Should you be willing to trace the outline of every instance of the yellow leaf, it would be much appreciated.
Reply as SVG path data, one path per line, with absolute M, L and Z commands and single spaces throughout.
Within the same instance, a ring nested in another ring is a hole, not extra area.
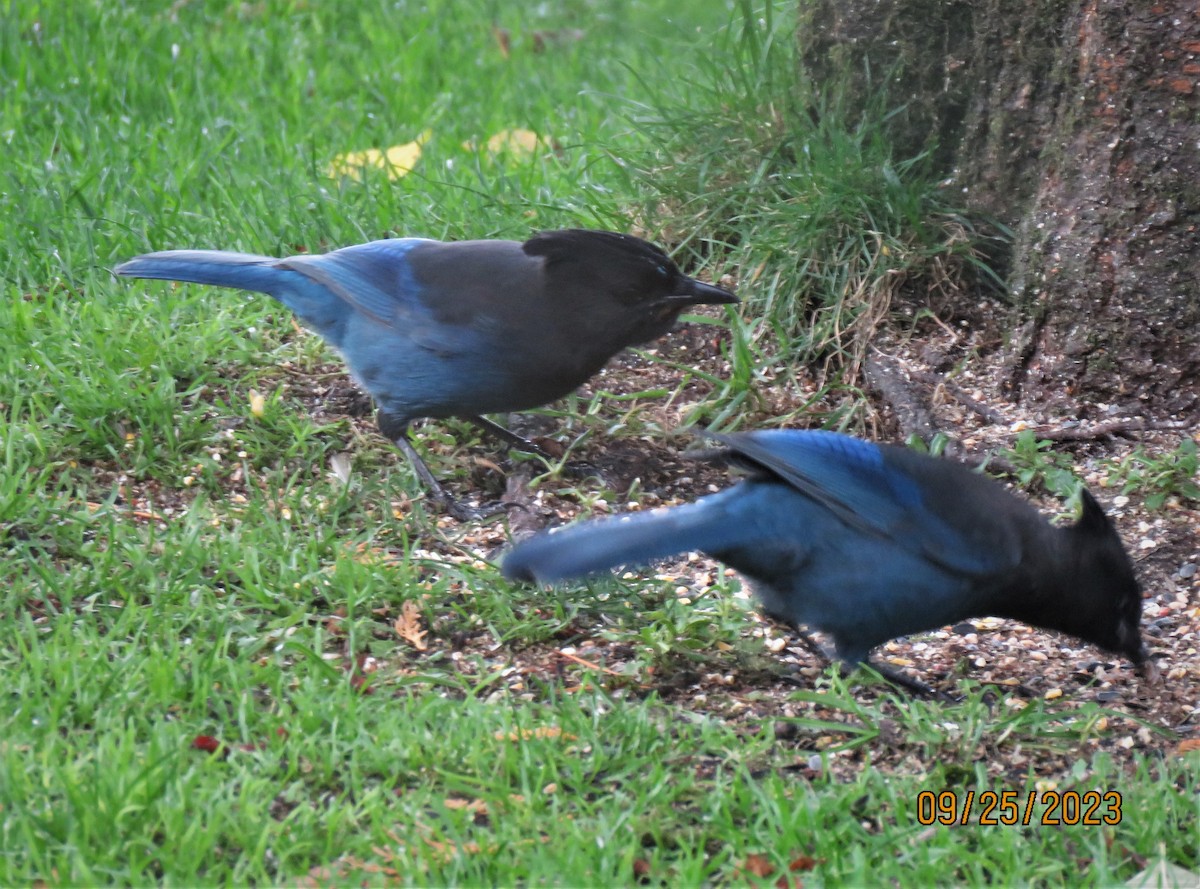
M 418 139 L 403 145 L 393 146 L 387 149 L 386 154 L 389 178 L 396 179 L 410 172 L 420 157 L 424 142 L 428 139 L 429 131 L 425 131 Z
M 337 155 L 331 162 L 327 174 L 330 178 L 348 177 L 360 182 L 365 168 L 383 169 L 391 180 L 400 179 L 414 168 L 422 153 L 422 147 L 432 135 L 432 130 L 425 130 L 414 141 L 388 148 L 384 151 L 374 148 Z
M 265 409 L 265 397 L 254 389 L 249 390 L 249 400 L 250 412 L 253 417 L 259 418 L 263 417 Z
M 361 181 L 363 168 L 370 167 L 382 168 L 382 153 L 374 148 L 359 152 L 352 152 L 335 156 L 330 165 L 327 175 L 331 178 L 336 178 L 344 176 Z
M 525 157 L 533 154 L 538 150 L 547 146 L 545 140 L 534 131 L 522 128 L 515 128 L 499 131 L 491 136 L 482 147 L 484 152 L 493 156 L 504 154 L 516 157 Z M 462 146 L 468 150 L 476 150 L 480 147 L 475 142 L 467 142 Z
M 489 153 L 494 154 L 505 152 L 516 154 L 531 154 L 544 144 L 541 138 L 536 132 L 521 128 L 500 131 L 489 138 L 486 146 Z

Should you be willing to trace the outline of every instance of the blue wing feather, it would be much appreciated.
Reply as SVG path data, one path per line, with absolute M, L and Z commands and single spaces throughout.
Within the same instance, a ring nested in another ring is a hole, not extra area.
M 437 320 L 422 286 L 414 273 L 410 255 L 418 247 L 439 242 L 419 238 L 402 238 L 376 241 L 344 248 L 326 254 L 298 256 L 278 261 L 275 267 L 297 272 L 325 287 L 338 298 L 387 329 L 373 332 L 377 340 L 389 340 L 391 331 L 401 331 L 407 340 L 422 348 L 445 355 L 472 350 L 479 339 L 467 325 L 450 325 Z
M 927 557 L 946 568 L 963 574 L 980 575 L 1000 571 L 1020 560 L 1020 552 L 1009 540 L 997 539 L 995 545 L 984 547 L 968 537 L 964 526 L 934 508 L 923 486 L 954 483 L 954 476 L 970 471 L 949 461 L 940 467 L 946 472 L 938 478 L 917 479 L 890 460 L 879 445 L 837 433 L 817 430 L 769 430 L 716 437 L 734 451 L 764 468 L 825 507 L 851 527 L 890 539 Z

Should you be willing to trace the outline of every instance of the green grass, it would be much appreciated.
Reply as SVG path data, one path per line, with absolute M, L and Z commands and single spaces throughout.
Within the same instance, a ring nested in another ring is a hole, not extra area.
M 26 3 L 0 0 L 0 570 L 0 884 L 631 884 L 773 883 L 794 864 L 804 884 L 1116 882 L 1156 855 L 1196 868 L 1196 783 L 1185 759 L 1156 756 L 1168 741 L 1126 717 L 1068 699 L 1011 709 L 973 686 L 959 705 L 912 701 L 823 677 L 790 695 L 697 698 L 669 680 L 731 673 L 773 685 L 777 669 L 728 577 L 684 603 L 669 583 L 645 578 L 550 592 L 505 584 L 486 560 L 491 554 L 427 513 L 414 478 L 385 442 L 308 410 L 335 360 L 270 300 L 215 289 L 113 281 L 106 269 L 145 249 L 202 246 L 277 254 L 338 246 L 397 233 L 447 237 L 523 236 L 540 227 L 644 225 L 714 276 L 734 272 L 748 304 L 729 341 L 730 376 L 686 420 L 729 427 L 767 422 L 757 391 L 785 358 L 828 361 L 832 387 L 859 347 L 829 331 L 887 303 L 881 268 L 928 276 L 937 256 L 975 269 L 964 229 L 911 159 L 891 159 L 873 132 L 839 133 L 833 116 L 810 128 L 790 93 L 787 20 L 742 5 L 634 0 L 533 5 L 495 2 Z M 1039 779 L 1122 792 L 1126 817 L 1112 827 L 948 827 L 918 823 L 920 791 L 1031 789 Z M 574 437 L 666 435 L 621 395 L 557 404 Z M 329 179 L 324 171 L 337 154 L 405 143 L 431 131 L 418 166 L 404 178 Z M 494 157 L 463 145 L 518 126 L 538 131 L 554 146 L 530 158 Z M 1133 460 L 1120 479 L 1186 495 L 1187 450 L 1174 463 Z M 425 428 L 425 443 L 451 452 L 438 471 L 466 473 L 466 429 Z M 565 660 L 560 651 L 597 640 L 629 650 L 608 672 Z M 399 638 L 393 625 L 409 602 L 427 633 L 425 651 Z M 577 498 L 619 503 L 628 497 L 579 482 Z M 585 32 L 537 52 L 535 30 Z M 805 422 L 854 423 L 850 389 L 843 407 Z M 329 472 L 331 458 L 348 451 L 354 468 L 347 484 Z M 1039 751 L 1038 766 L 1010 767 L 1014 752 Z M 213 755 L 194 746 L 205 737 L 225 746 Z M 1027 464 L 1044 475 L 1036 445 Z M 507 56 L 493 28 L 509 30 Z

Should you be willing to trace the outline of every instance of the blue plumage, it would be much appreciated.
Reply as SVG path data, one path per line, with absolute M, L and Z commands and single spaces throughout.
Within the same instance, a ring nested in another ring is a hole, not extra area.
M 625 347 L 665 335 L 685 308 L 703 303 L 736 303 L 735 295 L 682 274 L 661 249 L 639 238 L 612 232 L 566 230 L 542 233 L 524 242 L 497 240 L 446 242 L 416 238 L 376 241 L 319 255 L 302 255 L 283 259 L 218 251 L 182 250 L 145 254 L 115 268 L 115 274 L 128 277 L 174 280 L 259 291 L 275 297 L 341 353 L 352 374 L 378 403 L 380 429 L 408 454 L 425 483 L 460 517 L 471 515 L 446 493 L 407 441 L 407 425 L 416 418 L 465 417 L 516 446 L 535 451 L 536 446 L 483 419 L 482 414 L 523 410 L 543 405 L 572 392 Z
M 1055 528 L 1030 506 L 993 481 L 958 464 L 889 445 L 878 445 L 835 433 L 788 430 L 717 436 L 728 448 L 721 455 L 751 472 L 744 483 L 686 505 L 582 524 L 538 535 L 515 546 L 503 561 L 503 572 L 511 578 L 552 582 L 692 551 L 703 551 L 747 576 L 768 613 L 830 635 L 842 660 L 864 661 L 872 648 L 890 639 L 983 615 L 1007 617 L 1070 634 L 1143 664 L 1147 656 L 1139 631 L 1141 596 L 1128 556 L 1098 503 L 1084 490 L 1082 519 L 1073 527 Z

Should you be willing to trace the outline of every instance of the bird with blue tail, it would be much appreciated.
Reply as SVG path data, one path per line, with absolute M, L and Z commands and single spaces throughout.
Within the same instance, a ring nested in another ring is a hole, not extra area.
M 735 294 L 685 275 L 659 247 L 634 236 L 612 232 L 572 229 L 543 232 L 525 241 L 483 240 L 448 242 L 419 238 L 380 240 L 320 254 L 282 258 L 209 250 L 172 250 L 141 255 L 114 268 L 116 276 L 179 281 L 264 292 L 283 304 L 341 354 L 355 380 L 375 399 L 379 429 L 405 453 L 428 490 L 460 521 L 482 514 L 460 503 L 440 484 L 408 439 L 409 423 L 418 418 L 463 417 L 513 447 L 541 454 L 538 446 L 482 416 L 540 407 L 574 391 L 625 347 L 654 340 L 668 332 L 684 309 L 702 304 L 735 304 Z
M 1042 629 L 1059 631 L 1125 657 L 1150 677 L 1156 675 L 1139 631 L 1142 597 L 1128 554 L 1101 506 L 1082 488 L 1082 515 L 1074 525 L 1057 527 L 1000 484 L 953 461 L 826 431 L 773 430 L 714 436 L 725 448 L 709 453 L 749 472 L 743 483 L 691 503 L 545 531 L 515 545 L 503 559 L 502 571 L 510 579 L 551 583 L 694 551 L 705 553 L 746 576 L 768 614 L 828 635 L 845 667 L 866 662 L 872 649 L 889 640 L 983 616 L 1015 619 Z M 925 684 L 872 664 L 881 675 L 926 693 Z

